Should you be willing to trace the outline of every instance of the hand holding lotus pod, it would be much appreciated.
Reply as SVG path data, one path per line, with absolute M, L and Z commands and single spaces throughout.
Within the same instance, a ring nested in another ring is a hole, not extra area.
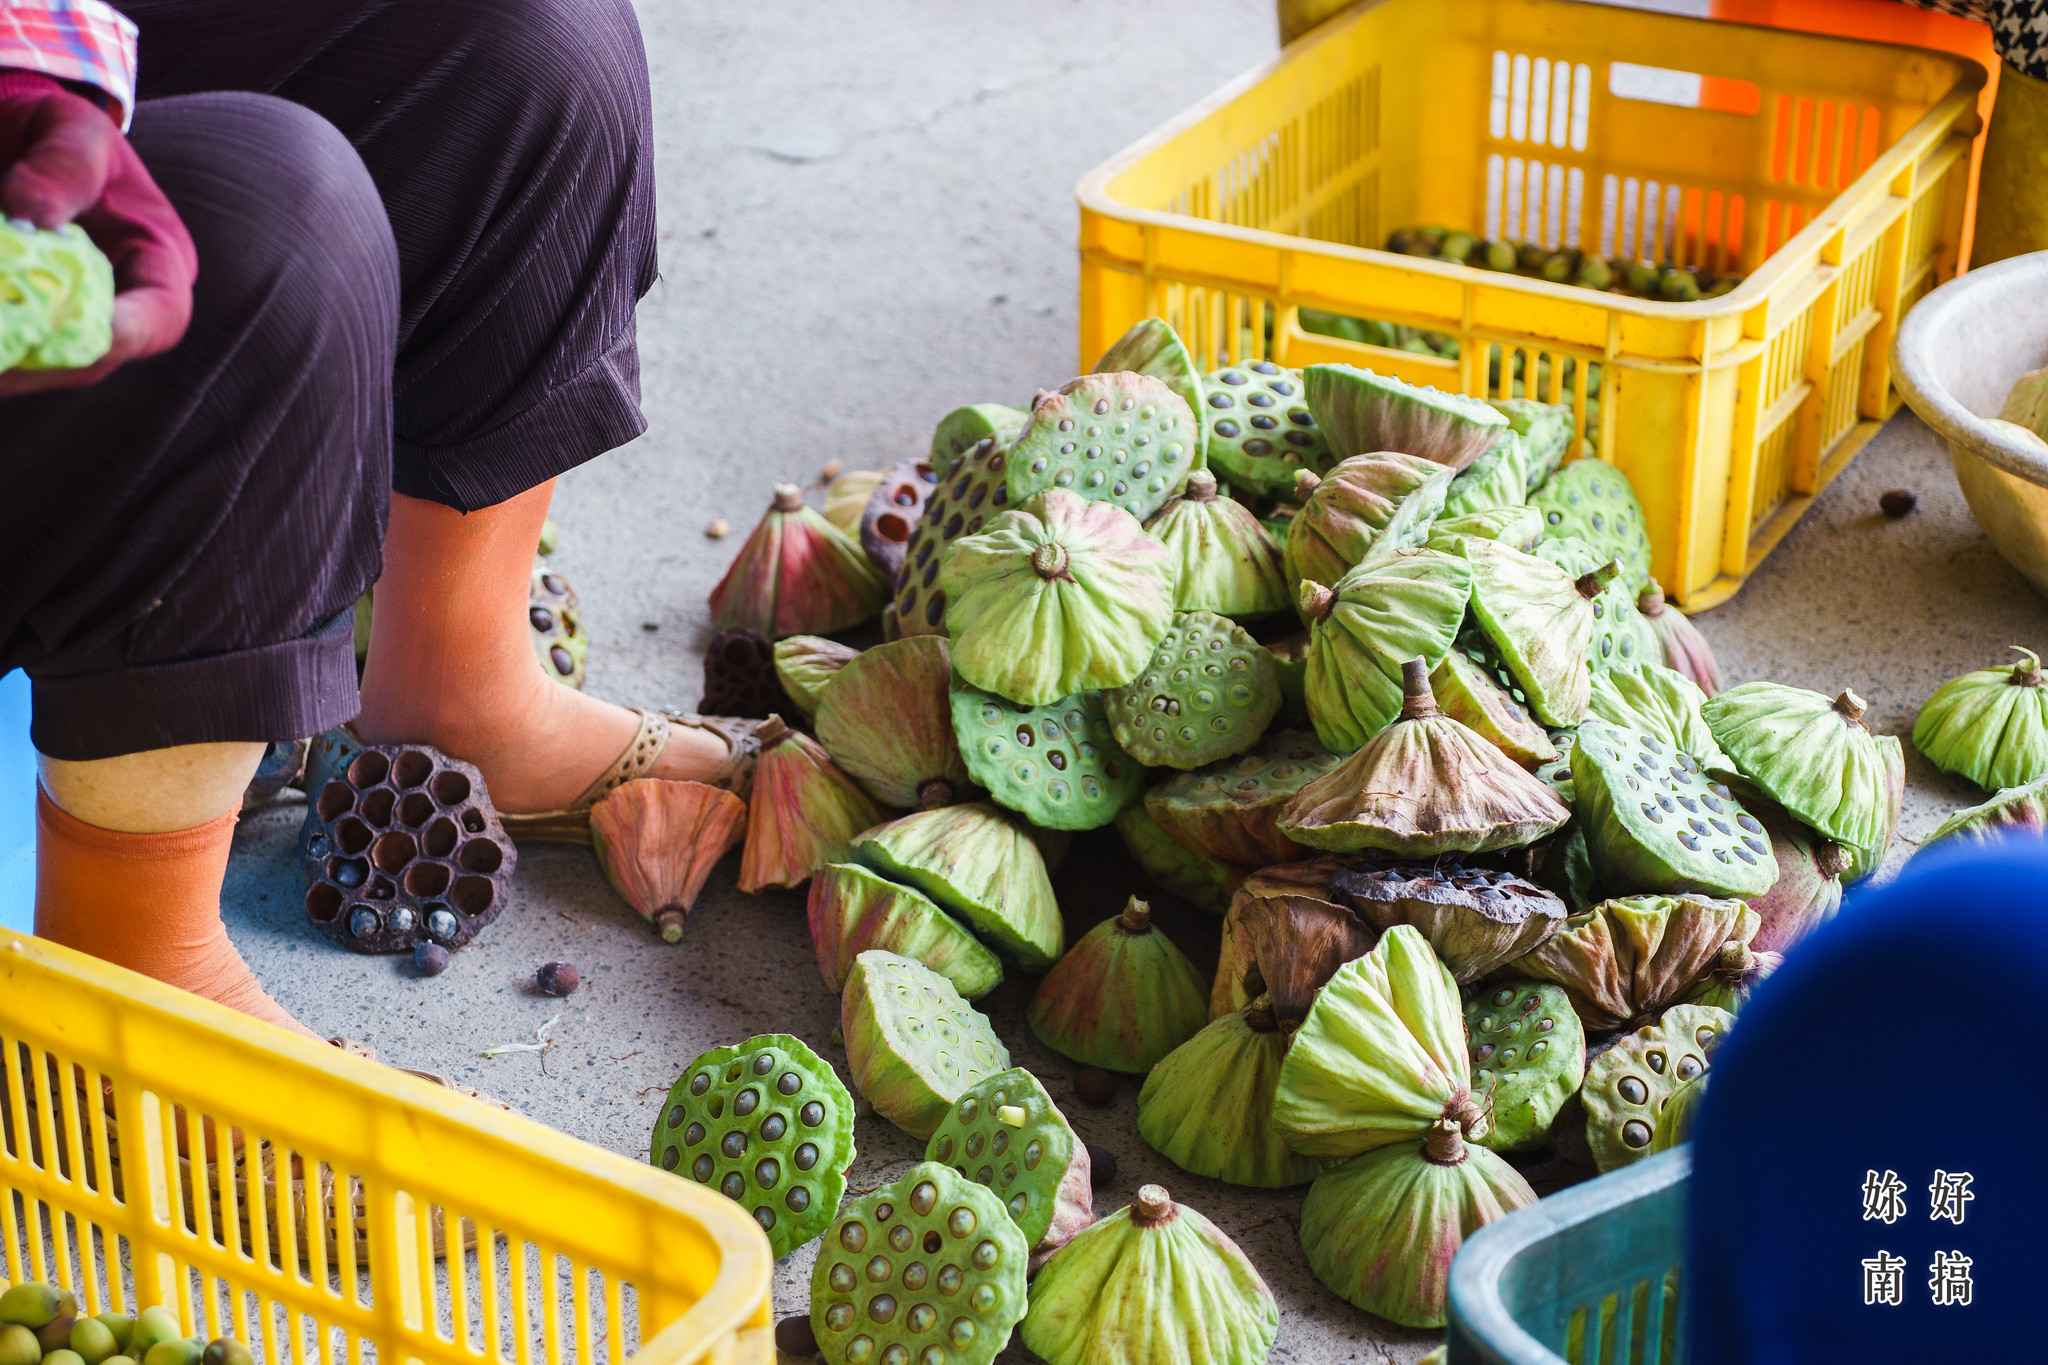
M 87 368 L 102 359 L 111 347 L 115 291 L 114 267 L 76 223 L 41 230 L 20 219 L 0 218 L 0 307 L 0 372 L 17 367 L 25 371 Z
M 1300 509 L 1289 528 L 1283 557 L 1287 581 L 1294 585 L 1306 579 L 1331 584 L 1374 552 L 1419 547 L 1443 508 L 1454 473 L 1442 465 L 1415 455 L 1387 451 L 1344 458 L 1322 478 L 1305 470 L 1296 476 L 1294 490 Z
M 1273 1098 L 1288 1039 L 1268 1000 L 1262 998 L 1211 1022 L 1152 1069 L 1139 1094 L 1137 1124 L 1141 1139 L 1180 1168 L 1200 1176 L 1251 1188 L 1282 1188 L 1308 1183 L 1323 1167 L 1322 1161 L 1294 1153 L 1272 1121 Z
M 1651 1152 L 1669 1096 L 1680 1086 L 1707 1074 L 1714 1052 L 1734 1022 L 1727 1011 L 1705 1005 L 1681 1004 L 1666 1010 L 1660 1018 L 1628 1035 L 1590 1061 L 1581 1094 L 1585 1113 L 1587 1141 L 1597 1166 L 1603 1173 L 1637 1161 Z
M 1849 689 L 1831 699 L 1819 693 L 1775 683 L 1753 682 L 1720 693 L 1704 702 L 1701 715 L 1738 772 L 1798 819 L 1822 834 L 1853 847 L 1875 848 L 1884 843 L 1891 802 L 1888 761 L 1863 720 L 1867 704 Z
M 1400 716 L 1404 700 L 1403 668 L 1407 661 L 1420 656 L 1429 670 L 1439 664 L 1452 647 L 1471 595 L 1472 573 L 1463 561 L 1433 551 L 1416 550 L 1377 555 L 1349 571 L 1330 588 L 1308 580 L 1301 585 L 1302 614 L 1311 627 L 1305 694 L 1313 726 L 1327 749 L 1347 754 L 1361 747 Z
M 1720 962 L 1726 946 L 1746 944 L 1756 931 L 1760 918 L 1740 901 L 1696 896 L 1633 896 L 1606 901 L 1568 920 L 1548 941 L 1512 964 L 1515 972 L 1564 987 L 1589 1032 L 1606 1033 L 1654 1016 L 1683 998 Z
M 881 575 L 858 544 L 803 501 L 801 490 L 792 484 L 778 484 L 770 506 L 710 596 L 714 625 L 721 630 L 747 629 L 773 639 L 801 633 L 826 634 L 860 624 L 879 612 L 888 595 Z
M 730 792 L 699 783 L 661 779 L 637 779 L 624 784 L 596 803 L 590 813 L 590 830 L 599 865 L 615 891 L 670 944 L 680 942 L 685 921 L 713 867 L 742 836 L 747 816 L 746 803 Z
M 1997 666 L 1962 675 L 1940 686 L 1920 710 L 1912 731 L 1913 743 L 1937 768 L 1960 776 L 1989 791 L 2022 786 L 2048 775 L 2048 675 L 2043 674 L 2038 654 L 2015 645 L 2020 660 L 2012 666 Z
M 1131 896 L 1121 914 L 1094 927 L 1069 950 L 1039 984 L 1025 1016 L 1034 1036 L 1054 1051 L 1075 1061 L 1113 1071 L 1143 1074 L 1207 1023 L 1206 987 L 1185 954 L 1153 924 L 1148 904 Z
M 1280 550 L 1270 534 L 1247 507 L 1219 493 L 1216 477 L 1205 469 L 1190 473 L 1183 496 L 1169 503 L 1146 524 L 1146 532 L 1167 548 L 1174 571 L 1176 608 L 1181 611 L 1204 611 L 1235 618 L 1263 616 L 1288 610 L 1293 604 Z

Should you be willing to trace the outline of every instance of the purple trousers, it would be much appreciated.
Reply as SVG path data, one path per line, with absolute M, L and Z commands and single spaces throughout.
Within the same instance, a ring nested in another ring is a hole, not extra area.
M 190 742 L 281 739 L 317 733 L 355 714 L 350 606 L 378 575 L 390 489 L 467 511 L 504 501 L 641 433 L 634 307 L 656 277 L 650 99 L 644 54 L 629 0 L 125 0 L 141 31 L 141 97 L 131 134 L 138 151 L 190 229 L 200 260 L 193 321 L 178 347 L 82 391 L 0 400 L 0 464 L 13 484 L 0 512 L 0 674 L 21 666 L 33 681 L 33 741 L 43 754 L 77 761 Z

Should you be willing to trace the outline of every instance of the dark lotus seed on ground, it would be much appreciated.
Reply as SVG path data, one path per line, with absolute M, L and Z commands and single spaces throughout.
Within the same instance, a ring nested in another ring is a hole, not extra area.
M 1073 1082 L 1076 1095 L 1082 1102 L 1094 1107 L 1105 1107 L 1115 1101 L 1119 1087 L 1118 1079 L 1113 1073 L 1095 1068 L 1084 1068 L 1075 1073 Z
M 573 993 L 580 986 L 580 973 L 573 965 L 562 962 L 549 962 L 540 967 L 536 974 L 536 984 L 543 993 L 551 996 L 564 997 Z
M 1090 1157 L 1091 1183 L 1098 1189 L 1113 1185 L 1118 1172 L 1118 1158 L 1112 1150 L 1088 1143 L 1086 1147 Z
M 438 943 L 428 940 L 421 940 L 415 944 L 412 959 L 416 974 L 422 977 L 435 977 L 445 971 L 450 963 L 451 957 L 447 949 Z
M 774 1343 L 778 1353 L 801 1358 L 815 1357 L 818 1350 L 818 1344 L 808 1314 L 792 1314 L 778 1321 L 774 1334 Z
M 1891 489 L 1882 494 L 1879 501 L 1880 509 L 1885 516 L 1894 519 L 1901 518 L 1911 513 L 1917 505 L 1917 495 L 1907 489 Z

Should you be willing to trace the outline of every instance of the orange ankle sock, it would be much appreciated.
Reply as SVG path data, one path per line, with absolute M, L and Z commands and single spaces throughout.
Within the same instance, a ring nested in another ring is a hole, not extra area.
M 315 1037 L 264 991 L 231 942 L 220 919 L 220 895 L 237 815 L 233 812 L 194 828 L 162 833 L 128 833 L 92 826 L 61 810 L 39 791 L 35 930 L 39 936 L 143 974 L 263 1020 Z

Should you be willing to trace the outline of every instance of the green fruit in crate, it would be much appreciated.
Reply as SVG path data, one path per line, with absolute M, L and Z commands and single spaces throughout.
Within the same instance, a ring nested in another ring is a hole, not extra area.
M 204 1349 L 200 1343 L 191 1339 L 177 1338 L 154 1344 L 142 1358 L 142 1365 L 201 1365 Z
M 52 1350 L 46 1350 L 42 1357 L 43 1365 L 85 1365 L 83 1358 L 80 1354 L 67 1348 L 60 1348 Z
M 1431 527 L 1424 547 L 1463 557 L 1465 541 L 1473 539 L 1497 541 L 1525 553 L 1541 540 L 1542 517 L 1526 504 L 1451 517 L 1441 517 Z
M 1697 1119 L 1700 1101 L 1705 1097 L 1710 1073 L 1704 1072 L 1675 1088 L 1667 1098 L 1659 1114 L 1650 1149 L 1652 1154 L 1668 1150 L 1690 1140 Z
M 1183 496 L 1167 504 L 1146 526 L 1147 533 L 1166 547 L 1174 573 L 1174 604 L 1180 611 L 1206 611 L 1233 617 L 1256 617 L 1288 610 L 1292 603 L 1280 549 L 1265 526 L 1243 505 L 1218 493 L 1215 476 L 1203 468 L 1190 474 Z
M 0 1293 L 0 1323 L 22 1326 L 32 1330 L 41 1328 L 63 1314 L 60 1292 L 56 1286 L 38 1282 L 25 1282 Z
M 847 976 L 841 1003 L 841 1028 L 854 1087 L 883 1117 L 917 1138 L 930 1138 L 953 1101 L 971 1085 L 1012 1065 L 1009 1054 L 985 1017 L 966 1002 L 947 979 L 909 958 L 881 950 L 861 952 Z
M 1707 697 L 1688 678 L 1661 664 L 1652 662 L 1610 666 L 1592 675 L 1588 714 L 1606 722 L 1659 737 L 1706 768 L 1724 770 L 1732 766 L 1708 728 L 1700 710 Z
M 956 408 L 940 420 L 929 446 L 928 459 L 935 473 L 943 480 L 978 446 L 986 440 L 1004 448 L 1011 445 L 1029 420 L 1030 413 L 1004 404 L 982 403 Z
M 202 1365 L 254 1365 L 254 1357 L 247 1346 L 231 1338 L 217 1338 L 208 1344 L 202 1357 Z
M 1206 986 L 1183 952 L 1153 924 L 1148 904 L 1133 895 L 1119 916 L 1102 922 L 1083 935 L 1040 982 L 1025 1016 L 1032 1033 L 1048 1048 L 1072 1060 L 1109 1071 L 1144 1074 L 1207 1023 Z
M 1537 1201 L 1525 1179 L 1492 1150 L 1471 1144 L 1453 1120 L 1432 1123 L 1426 1133 L 1368 1153 L 1317 1178 L 1303 1203 L 1300 1236 L 1302 1248 L 1317 1279 L 1352 1305 L 1409 1327 L 1438 1328 L 1446 1324 L 1449 1268 L 1464 1240 L 1483 1226 Z
M 1626 288 L 1631 293 L 1646 297 L 1653 297 L 1657 292 L 1659 268 L 1649 261 L 1636 260 L 1628 263 L 1623 273 Z
M 956 679 L 950 696 L 955 734 L 970 776 L 998 802 L 1042 827 L 1070 830 L 1095 829 L 1107 824 L 1143 793 L 1147 776 L 1144 766 L 1118 747 L 1104 710 L 1104 694 L 1083 693 L 1042 706 L 1024 706 Z
M 1559 469 L 1570 449 L 1576 431 L 1570 404 L 1556 404 L 1527 399 L 1492 399 L 1492 406 L 1502 413 L 1519 442 L 1525 479 L 1524 498 L 1533 493 Z M 1597 385 L 1591 383 L 1589 375 L 1589 391 L 1597 391 Z
M 1482 664 L 1454 648 L 1430 675 L 1430 687 L 1443 714 L 1463 724 L 1518 763 L 1532 767 L 1556 759 L 1557 748 L 1526 707 L 1498 683 Z
M 1033 1284 L 1029 1310 L 1018 1332 L 1026 1348 L 1049 1365 L 1099 1365 L 1104 1362 L 1205 1362 L 1263 1365 L 1277 1338 L 1279 1315 L 1275 1298 L 1247 1257 L 1228 1236 L 1194 1209 L 1175 1203 L 1166 1189 L 1150 1184 L 1140 1187 L 1135 1202 L 1080 1234 Z
M 2019 662 L 1967 673 L 1941 685 L 1920 710 L 1912 730 L 1913 745 L 1935 766 L 1992 791 L 2021 786 L 2048 775 L 2048 677 L 2042 671 L 2038 654 L 2016 645 Z
M 1923 848 L 1951 839 L 1987 843 L 2012 838 L 2030 839 L 2048 837 L 2048 777 L 2026 785 L 2001 791 L 1985 802 L 1953 812 L 1926 840 Z
M 1072 380 L 1056 392 L 1041 392 L 1033 403 L 1030 418 L 1009 452 L 1005 473 L 1011 506 L 1020 506 L 1047 490 L 1062 490 L 1090 501 L 1112 504 L 1141 520 L 1153 514 L 1179 491 L 1194 463 L 1199 438 L 1196 417 L 1184 399 L 1156 378 L 1128 372 L 1088 375 Z
M 1572 282 L 1582 287 L 1604 291 L 1614 283 L 1615 273 L 1607 261 L 1595 255 L 1586 255 L 1579 260 L 1573 273 Z
M 1465 1009 L 1473 1086 L 1492 1100 L 1493 1125 L 1485 1144 L 1498 1152 L 1542 1146 L 1560 1109 L 1580 1088 L 1587 1065 L 1584 1030 L 1564 990 L 1550 983 L 1519 980 L 1500 984 L 1474 997 Z
M 1614 466 L 1596 459 L 1579 459 L 1562 467 L 1531 494 L 1528 501 L 1544 515 L 1546 537 L 1573 536 L 1587 543 L 1601 562 L 1613 559 L 1621 563 L 1623 580 L 1632 596 L 1648 584 L 1650 569 L 1650 544 L 1641 506 L 1626 475 Z
M 1526 460 L 1520 438 L 1510 431 L 1497 440 L 1491 448 L 1454 477 L 1447 493 L 1443 509 L 1443 516 L 1454 517 L 1524 505 L 1526 498 Z
M 1345 574 L 1329 587 L 1305 579 L 1301 589 L 1302 613 L 1310 629 L 1305 695 L 1312 724 L 1326 748 L 1344 754 L 1358 749 L 1400 715 L 1403 703 L 1402 669 L 1409 660 L 1420 657 L 1431 670 L 1451 649 L 1471 595 L 1472 577 L 1465 560 L 1428 550 L 1407 550 L 1375 556 Z
M 815 716 L 824 687 L 861 652 L 822 636 L 795 635 L 775 642 L 772 649 L 773 664 L 777 680 L 784 692 L 807 719 Z
M 690 1063 L 670 1090 L 656 1123 L 650 1149 L 650 1161 L 740 1203 L 763 1229 L 778 1260 L 817 1236 L 833 1218 L 845 1191 L 845 1174 L 855 1156 L 853 1099 L 832 1068 L 799 1039 L 786 1034 L 767 1034 L 703 1053 Z
M 1124 810 L 1114 821 L 1126 851 L 1150 879 L 1172 895 L 1201 910 L 1223 915 L 1243 874 L 1242 870 L 1178 843 L 1153 819 L 1141 801 Z
M 969 785 L 969 773 L 955 738 L 950 702 L 951 654 L 948 642 L 940 636 L 917 636 L 875 646 L 848 660 L 820 691 L 814 719 L 817 737 L 834 762 L 880 803 L 901 808 L 949 803 Z
M 1301 374 L 1261 359 L 1223 367 L 1203 376 L 1204 404 L 1200 416 L 1206 428 L 1208 464 L 1233 483 L 1265 496 L 1284 497 L 1293 489 L 1296 471 L 1304 468 L 1319 472 L 1335 458 L 1305 400 Z
M 1474 252 L 1468 263 L 1476 267 L 1497 272 L 1507 272 L 1514 270 L 1517 260 L 1516 248 L 1506 241 L 1488 241 L 1481 244 Z
M 1204 392 L 1201 374 L 1178 333 L 1165 321 L 1154 316 L 1134 325 L 1110 347 L 1091 369 L 1093 374 L 1134 373 L 1158 380 L 1187 404 L 1194 418 L 1195 445 L 1192 469 L 1206 467 L 1207 432 L 1201 419 L 1204 409 Z
M 180 1339 L 180 1327 L 176 1315 L 163 1307 L 152 1307 L 143 1310 L 138 1316 L 129 1340 L 124 1346 L 125 1353 L 139 1361 L 146 1360 L 147 1354 L 159 1344 Z
M 101 360 L 111 347 L 115 281 L 111 263 L 80 227 L 74 224 L 41 230 L 20 219 L 0 218 L 0 372 L 85 368 Z
M 1751 896 L 1768 892 L 1778 874 L 1764 828 L 1725 785 L 1712 779 L 1694 759 L 1659 737 L 1590 718 L 1579 728 L 1571 759 L 1576 812 L 1586 831 L 1590 853 L 1603 884 L 1649 892 L 1698 893 L 1713 896 Z
M 1701 296 L 1699 282 L 1693 272 L 1674 266 L 1666 266 L 1659 272 L 1656 287 L 1658 297 L 1666 301 L 1683 302 L 1697 301 Z
M 1006 473 L 1012 440 L 990 435 L 969 446 L 927 496 L 925 510 L 906 545 L 904 567 L 883 622 L 885 638 L 943 633 L 946 599 L 938 584 L 942 553 L 953 540 L 979 532 L 990 518 L 1010 507 Z
M 1759 917 L 1739 900 L 1694 896 L 1636 895 L 1605 901 L 1566 920 L 1551 938 L 1513 964 L 1517 973 L 1559 985 L 1567 992 L 1588 1031 L 1605 1034 L 1650 1017 L 1684 998 L 1713 969 L 1727 945 L 1747 943 L 1758 927 Z
M 1759 985 L 1773 973 L 1782 962 L 1781 953 L 1755 951 L 1749 944 L 1731 941 L 1722 947 L 1709 971 L 1685 998 L 1685 1003 L 1714 1006 L 1736 1015 Z
M 857 864 L 835 863 L 821 868 L 812 878 L 807 899 L 808 928 L 821 975 L 828 988 L 838 993 L 861 952 L 879 948 L 917 961 L 947 979 L 966 999 L 978 999 L 1002 982 L 1003 972 L 1000 961 L 966 929 L 921 892 L 887 879 Z
M 1708 1073 L 1714 1052 L 1734 1021 L 1727 1011 L 1708 1006 L 1683 1004 L 1668 1008 L 1655 1023 L 1638 1028 L 1590 1061 L 1581 1094 L 1585 1114 L 1587 1141 L 1597 1166 L 1603 1172 L 1629 1165 L 1650 1153 L 1666 1104 L 1674 1089 Z
M 33 1331 L 25 1327 L 11 1324 L 0 1328 L 0 1365 L 38 1365 L 42 1354 L 41 1347 Z M 0 315 L 0 320 L 4 320 L 4 315 Z
M 1461 231 L 1452 231 L 1445 234 L 1438 245 L 1437 254 L 1440 259 L 1461 263 L 1467 262 L 1479 245 L 1478 240 L 1468 233 Z
M 1416 456 L 1387 452 L 1356 455 L 1339 462 L 1322 478 L 1308 472 L 1298 476 L 1295 489 L 1302 506 L 1290 528 L 1283 555 L 1286 578 L 1291 584 L 1307 579 L 1330 584 L 1375 551 L 1414 548 L 1422 542 L 1442 510 L 1453 475 L 1442 466 Z
M 1350 365 L 1324 364 L 1307 367 L 1304 373 L 1309 408 L 1326 433 L 1332 450 L 1353 452 L 1398 451 L 1428 459 L 1461 471 L 1489 450 L 1508 430 L 1507 419 L 1484 401 L 1407 382 Z
M 811 1276 L 811 1323 L 824 1360 L 871 1365 L 991 1365 L 1026 1312 L 1028 1245 L 996 1194 L 945 1166 L 928 1160 L 912 1167 L 894 1183 L 848 1203 L 825 1236 Z
M 1093 1221 L 1089 1150 L 1037 1079 L 1022 1068 L 1010 1068 L 986 1077 L 959 1095 L 927 1143 L 924 1160 L 943 1164 L 996 1193 L 1034 1255 L 1046 1255 L 1064 1246 Z
M 719 630 L 748 629 L 772 639 L 799 633 L 827 634 L 861 624 L 879 612 L 888 599 L 888 587 L 860 545 L 804 503 L 800 488 L 787 483 L 776 485 L 771 504 L 709 597 L 713 624 Z
M 1460 548 L 1470 568 L 1471 615 L 1495 658 L 1503 665 L 1537 718 L 1551 727 L 1577 725 L 1585 714 L 1590 684 L 1589 659 L 1596 624 L 1589 592 L 1555 564 L 1495 541 L 1466 540 Z
M 1550 789 L 1475 732 L 1440 713 L 1430 691 L 1428 665 L 1418 657 L 1405 665 L 1405 699 L 1399 718 L 1331 772 L 1305 785 L 1280 815 L 1279 829 L 1299 844 L 1342 852 L 1374 851 L 1412 858 L 1525 846 L 1561 827 L 1572 814 Z
M 1253 750 L 1230 760 L 1173 777 L 1148 792 L 1144 808 L 1170 838 L 1193 852 L 1236 867 L 1258 867 L 1298 856 L 1299 848 L 1276 828 L 1281 811 L 1303 786 L 1337 766 L 1341 759 L 1325 750 L 1314 736 L 1300 731 L 1272 731 Z
M 1529 881 L 1501 870 L 1448 863 L 1405 863 L 1344 869 L 1330 883 L 1335 897 L 1377 933 L 1405 924 L 1420 932 L 1460 986 L 1471 985 L 1543 944 L 1566 917 L 1565 907 L 1558 897 Z
M 1716 656 L 1705 637 L 1685 614 L 1667 603 L 1660 584 L 1653 578 L 1637 597 L 1637 608 L 1658 644 L 1661 662 L 1693 682 L 1706 697 L 1718 694 L 1723 685 Z
M 1141 764 L 1188 770 L 1239 754 L 1256 745 L 1276 716 L 1282 700 L 1277 664 L 1270 652 L 1241 627 L 1222 616 L 1198 611 L 1177 613 L 1148 664 L 1131 682 L 1101 694 L 1117 746 Z
M 1293 1152 L 1271 1121 L 1272 1101 L 1288 1040 L 1267 1000 L 1261 1000 L 1214 1020 L 1152 1068 L 1141 1090 L 1137 1107 L 1137 1128 L 1142 1140 L 1181 1169 L 1203 1177 L 1252 1188 L 1283 1188 L 1308 1183 L 1324 1167 L 1322 1162 Z
M 1590 545 L 1573 537 L 1546 538 L 1534 551 L 1535 556 L 1551 561 L 1573 577 L 1582 595 L 1591 603 L 1596 628 L 1586 662 L 1595 673 L 1608 667 L 1656 661 L 1662 652 L 1653 633 L 1635 606 L 1637 594 L 1624 580 L 1619 561 L 1602 561 Z
M 869 830 L 853 841 L 854 859 L 920 891 L 1028 970 L 1042 970 L 1058 959 L 1064 942 L 1063 924 L 1042 854 L 1025 826 L 990 804 L 976 803 L 917 812 Z
M 1137 676 L 1172 623 L 1173 569 L 1165 548 L 1123 510 L 1053 488 L 1023 508 L 998 515 L 982 532 L 951 543 L 944 553 L 939 581 L 946 596 L 945 624 L 953 639 L 953 665 L 969 683 L 1020 702 L 1039 706 L 1078 692 L 1121 686 Z
M 108 1328 L 115 1341 L 117 1353 L 125 1354 L 129 1348 L 136 1325 L 136 1318 L 134 1314 L 118 1314 L 110 1313 L 100 1315 L 96 1320 Z
M 1853 847 L 1875 849 L 1884 844 L 1891 809 L 1890 766 L 1882 749 L 1864 723 L 1865 702 L 1847 689 L 1832 700 L 1820 693 L 1776 683 L 1752 682 L 1722 692 L 1704 702 L 1701 715 L 1737 771 L 1798 819 L 1822 834 Z
M 112 1330 L 104 1323 L 94 1318 L 79 1318 L 74 1322 L 68 1339 L 70 1347 L 86 1365 L 97 1365 L 119 1352 L 119 1344 Z

